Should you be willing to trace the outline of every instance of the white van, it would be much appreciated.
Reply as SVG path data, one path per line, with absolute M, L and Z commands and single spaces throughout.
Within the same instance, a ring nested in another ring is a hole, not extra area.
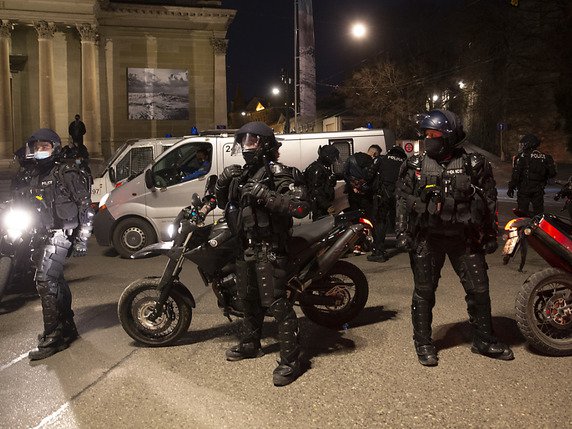
M 103 246 L 113 246 L 121 256 L 128 257 L 141 248 L 158 240 L 165 241 L 170 239 L 167 229 L 181 209 L 190 204 L 192 193 L 203 194 L 206 176 L 213 174 L 219 175 L 226 166 L 245 163 L 242 156 L 231 154 L 234 136 L 226 134 L 210 136 L 196 136 L 185 138 L 159 156 L 136 177 L 128 181 L 102 198 L 99 210 L 94 220 L 94 232 L 99 244 Z M 372 144 L 377 144 L 386 152 L 395 142 L 393 134 L 387 130 L 369 130 L 365 131 L 344 131 L 338 132 L 276 135 L 281 144 L 279 162 L 303 170 L 317 158 L 318 146 L 333 144 L 339 149 L 342 163 L 354 152 L 366 152 Z M 206 157 L 206 164 L 198 162 L 197 152 L 202 152 Z M 220 210 L 215 210 L 210 219 L 220 215 Z
M 157 138 L 130 140 L 126 142 L 117 149 L 112 157 L 99 177 L 95 178 L 92 185 L 91 199 L 92 203 L 99 203 L 102 196 L 114 189 L 118 184 L 132 176 L 139 174 L 153 159 L 170 147 L 182 139 L 180 136 L 173 138 Z

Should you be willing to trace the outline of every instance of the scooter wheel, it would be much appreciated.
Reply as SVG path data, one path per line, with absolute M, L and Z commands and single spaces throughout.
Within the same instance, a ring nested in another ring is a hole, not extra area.
M 118 302 L 118 316 L 123 328 L 129 336 L 139 343 L 149 346 L 162 346 L 171 345 L 187 332 L 191 322 L 192 314 L 192 308 L 182 295 L 175 288 L 171 289 L 161 316 L 155 319 L 152 318 L 160 293 L 158 289 L 159 278 L 144 278 L 131 283 L 123 292 Z

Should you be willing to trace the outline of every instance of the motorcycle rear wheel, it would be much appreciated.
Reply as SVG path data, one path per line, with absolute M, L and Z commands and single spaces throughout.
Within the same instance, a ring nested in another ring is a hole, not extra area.
M 341 329 L 346 324 L 353 320 L 363 309 L 366 305 L 369 293 L 369 288 L 367 279 L 362 271 L 356 266 L 346 261 L 337 261 L 330 271 L 322 278 L 313 282 L 303 293 L 310 294 L 333 296 L 340 298 L 341 304 L 334 307 L 319 305 L 305 305 L 301 304 L 301 310 L 308 319 L 319 325 L 334 329 Z
M 192 316 L 192 308 L 174 287 L 169 293 L 162 316 L 153 321 L 148 317 L 154 309 L 160 293 L 157 288 L 161 279 L 155 278 L 146 278 L 134 281 L 123 291 L 118 304 L 118 316 L 123 328 L 129 336 L 139 343 L 149 346 L 164 346 L 172 344 L 188 331 Z
M 572 303 L 572 276 L 564 271 L 554 268 L 547 268 L 530 276 L 524 283 L 517 296 L 515 307 L 517 324 L 522 334 L 533 348 L 545 354 L 553 356 L 563 356 L 572 355 L 572 316 L 569 309 L 567 314 L 558 314 L 558 308 Z
M 10 276 L 12 268 L 12 260 L 9 256 L 0 257 L 0 300 L 2 299 L 10 281 Z

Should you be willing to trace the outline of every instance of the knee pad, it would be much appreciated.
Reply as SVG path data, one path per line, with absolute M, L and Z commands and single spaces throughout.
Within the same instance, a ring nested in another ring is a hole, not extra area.
M 459 265 L 461 281 L 467 294 L 472 294 L 474 295 L 484 293 L 488 294 L 489 286 L 489 279 L 487 273 L 488 266 L 485 259 L 484 255 L 479 253 L 471 254 L 464 255 L 459 258 Z

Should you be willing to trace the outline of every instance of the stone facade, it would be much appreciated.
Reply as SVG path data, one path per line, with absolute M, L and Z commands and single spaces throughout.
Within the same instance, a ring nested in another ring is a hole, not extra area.
M 219 125 L 227 126 L 226 87 L 226 33 L 237 11 L 221 8 L 221 1 L 187 1 L 193 6 L 172 6 L 111 2 L 107 0 L 38 0 L 31 2 L 0 0 L 0 158 L 10 157 L 36 128 L 49 127 L 56 130 L 65 144 L 68 140 L 68 126 L 77 112 L 86 124 L 87 132 L 84 141 L 93 157 L 109 156 L 114 149 L 126 139 L 188 134 L 192 126 L 202 129 L 212 129 Z M 127 72 L 128 68 L 188 69 L 189 91 L 189 120 L 128 120 Z

